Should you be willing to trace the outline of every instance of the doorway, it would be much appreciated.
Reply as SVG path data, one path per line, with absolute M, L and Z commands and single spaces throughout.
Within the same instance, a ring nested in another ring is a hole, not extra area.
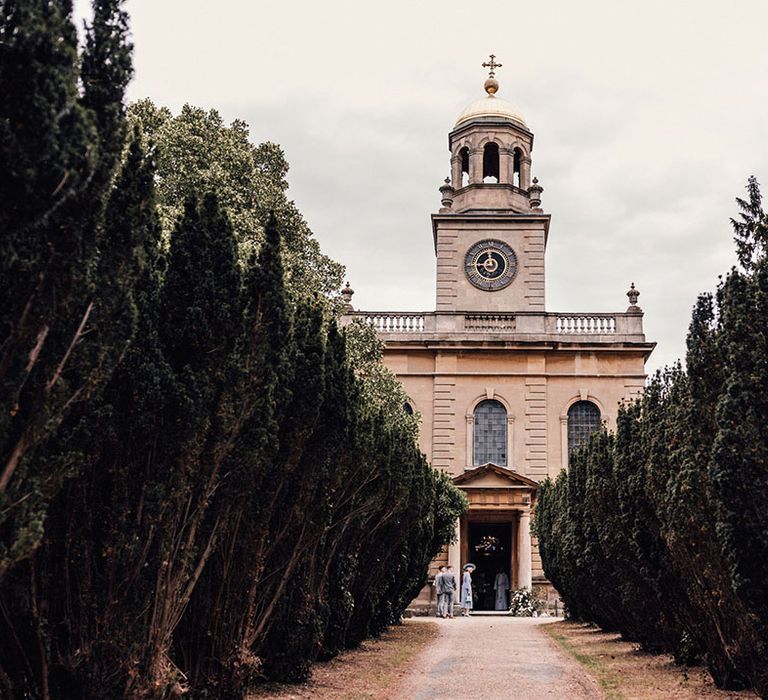
M 497 575 L 501 573 L 506 574 L 508 581 L 512 582 L 512 522 L 469 522 L 467 532 L 468 560 L 477 567 L 472 576 L 474 610 L 497 610 L 494 586 Z M 502 609 L 508 609 L 509 602 L 507 594 L 506 604 Z

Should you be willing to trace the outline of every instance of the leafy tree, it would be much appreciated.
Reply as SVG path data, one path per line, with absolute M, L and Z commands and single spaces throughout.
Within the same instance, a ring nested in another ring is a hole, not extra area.
M 160 212 L 164 230 L 170 233 L 187 196 L 196 192 L 215 191 L 235 230 L 242 262 L 247 261 L 264 239 L 264 228 L 272 211 L 283 233 L 282 252 L 289 295 L 310 300 L 317 294 L 333 296 L 341 286 L 343 267 L 322 254 L 318 243 L 296 205 L 286 197 L 288 164 L 281 147 L 269 142 L 256 146 L 250 144 L 248 124 L 237 119 L 227 127 L 216 109 L 207 111 L 186 104 L 176 117 L 166 108 L 158 107 L 146 99 L 132 104 L 129 111 L 131 123 L 140 125 L 147 136 L 157 143 L 159 152 L 157 187 Z

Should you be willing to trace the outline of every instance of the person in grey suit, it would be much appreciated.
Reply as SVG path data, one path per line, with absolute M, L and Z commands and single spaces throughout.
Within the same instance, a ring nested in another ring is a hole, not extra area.
M 444 604 L 445 594 L 445 578 L 446 566 L 440 566 L 434 580 L 434 584 L 437 604 L 437 611 L 436 613 L 438 617 L 446 617 L 446 613 Z
M 455 574 L 451 565 L 447 565 L 443 579 L 444 597 L 444 609 L 446 614 L 449 619 L 453 619 L 454 602 L 455 592 L 457 588 L 457 582 Z

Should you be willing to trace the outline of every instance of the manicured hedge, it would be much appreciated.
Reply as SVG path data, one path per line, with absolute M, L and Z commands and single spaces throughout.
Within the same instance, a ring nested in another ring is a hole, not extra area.
M 571 455 L 569 470 L 540 486 L 535 521 L 545 572 L 561 594 L 571 616 L 620 632 L 648 649 L 672 651 L 681 663 L 703 658 L 719 688 L 751 688 L 768 698 L 768 430 L 768 234 L 768 222 L 755 178 L 749 178 L 747 200 L 737 200 L 742 214 L 734 223 L 740 265 L 725 276 L 715 295 L 702 295 L 695 306 L 689 331 L 685 369 L 679 364 L 654 375 L 639 401 L 620 407 L 615 434 L 603 430 Z
M 127 20 L 118 0 L 96 0 L 85 52 L 79 57 L 69 3 L 30 0 L 0 4 L 0 296 L 0 562 L 0 696 L 12 698 L 161 698 L 187 692 L 196 697 L 244 697 L 252 683 L 265 679 L 303 680 L 317 657 L 327 658 L 399 621 L 406 607 L 426 581 L 428 563 L 450 539 L 467 502 L 446 476 L 433 470 L 417 447 L 418 419 L 405 413 L 403 389 L 381 363 L 381 347 L 369 326 L 338 327 L 339 299 L 307 288 L 306 276 L 330 286 L 339 268 L 322 256 L 305 223 L 284 195 L 286 164 L 273 144 L 258 153 L 276 166 L 262 168 L 264 201 L 239 205 L 236 221 L 247 222 L 247 242 L 214 191 L 187 192 L 173 230 L 163 231 L 156 200 L 156 150 L 137 127 L 129 137 L 122 93 L 131 72 Z M 173 188 L 165 187 L 165 216 L 172 209 Z M 240 138 L 238 151 L 246 162 L 253 154 Z

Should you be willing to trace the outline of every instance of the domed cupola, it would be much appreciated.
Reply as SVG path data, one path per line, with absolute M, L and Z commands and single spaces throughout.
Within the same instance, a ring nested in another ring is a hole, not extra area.
M 483 63 L 483 67 L 491 67 L 489 78 L 484 82 L 484 88 L 487 93 L 486 97 L 476 100 L 466 107 L 456 120 L 455 127 L 458 127 L 466 122 L 472 121 L 491 122 L 501 120 L 508 120 L 514 122 L 523 128 L 527 130 L 527 125 L 522 115 L 517 108 L 507 101 L 496 96 L 500 85 L 495 77 L 495 69 L 503 65 L 495 63 L 495 56 L 491 55 L 491 62 Z
M 488 95 L 473 102 L 464 109 L 456 121 L 455 128 L 469 121 L 493 122 L 499 120 L 509 120 L 527 130 L 527 124 L 517 108 L 507 101 L 498 97 L 493 93 L 488 93 Z
M 495 70 L 501 67 L 492 53 L 489 61 L 481 64 L 491 72 L 484 84 L 486 96 L 472 102 L 462 111 L 449 135 L 449 147 L 451 155 L 451 176 L 448 185 L 452 209 L 457 212 L 492 209 L 510 209 L 519 213 L 538 209 L 537 197 L 531 202 L 531 154 L 533 146 L 533 135 L 520 111 L 505 99 L 498 97 L 499 83 L 495 77 Z M 445 195 L 446 185 L 440 189 Z

